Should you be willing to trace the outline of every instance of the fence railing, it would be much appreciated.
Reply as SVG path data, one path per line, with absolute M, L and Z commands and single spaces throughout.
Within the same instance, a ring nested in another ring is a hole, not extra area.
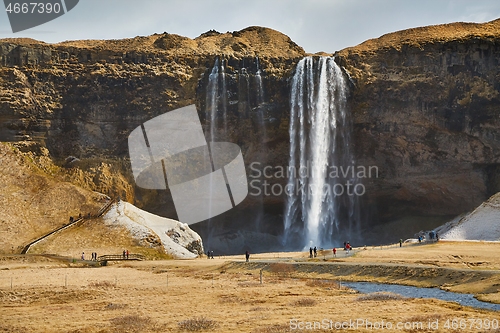
M 96 259 L 99 261 L 113 261 L 132 260 L 144 260 L 146 259 L 144 255 L 139 254 L 135 254 L 129 253 L 129 255 L 110 255 L 106 255 L 100 256 Z
M 104 215 L 115 201 L 115 200 L 111 199 L 102 207 L 99 210 L 95 215 L 91 215 L 90 212 L 88 217 L 80 217 L 74 220 L 69 223 L 58 228 L 38 238 L 28 244 L 22 249 L 21 254 L 26 254 L 32 246 L 39 242 L 40 241 L 58 232 L 77 224 L 78 223 L 88 218 L 98 218 Z

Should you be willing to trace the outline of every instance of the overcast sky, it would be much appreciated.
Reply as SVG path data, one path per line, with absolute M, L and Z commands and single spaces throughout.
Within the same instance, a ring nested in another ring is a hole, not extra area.
M 0 14 L 0 38 L 15 37 L 28 37 L 49 42 L 82 39 L 116 39 L 148 35 L 165 32 L 177 34 L 193 38 L 211 29 L 222 32 L 239 30 L 252 25 L 264 26 L 278 30 L 290 37 L 307 51 L 312 53 L 320 51 L 333 52 L 349 46 L 356 45 L 368 39 L 378 37 L 386 33 L 413 27 L 462 21 L 471 22 L 485 22 L 500 18 L 500 0 L 494 0 L 306 0 L 126 0 L 80 0 L 79 4 L 72 10 L 63 16 L 40 26 L 14 34 L 11 30 L 6 12 L 2 10 Z

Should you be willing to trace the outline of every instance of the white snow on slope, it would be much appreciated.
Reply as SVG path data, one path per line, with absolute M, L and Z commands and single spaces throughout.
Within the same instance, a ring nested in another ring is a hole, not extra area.
M 471 213 L 457 218 L 434 230 L 438 232 L 440 239 L 455 240 L 472 240 L 495 241 L 500 241 L 500 193 L 497 193 L 478 207 Z
M 119 224 L 128 228 L 134 237 L 140 240 L 147 238 L 152 232 L 159 237 L 166 252 L 179 259 L 189 259 L 196 258 L 197 254 L 189 251 L 185 247 L 194 242 L 198 241 L 202 247 L 202 239 L 197 233 L 190 229 L 188 225 L 184 223 L 152 214 L 142 210 L 129 203 L 123 201 L 114 204 L 110 209 L 103 217 L 105 224 Z

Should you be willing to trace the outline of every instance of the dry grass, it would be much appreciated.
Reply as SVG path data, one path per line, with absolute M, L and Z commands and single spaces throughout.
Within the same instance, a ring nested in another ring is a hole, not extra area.
M 219 298 L 219 303 L 225 304 L 228 303 L 242 303 L 244 300 L 240 297 L 236 295 L 220 295 Z
M 369 318 L 374 320 L 426 322 L 437 314 L 444 316 L 438 322 L 454 317 L 486 319 L 499 317 L 496 312 L 474 309 L 438 300 L 423 300 L 410 298 L 403 301 L 392 300 L 385 297 L 369 295 L 370 301 L 356 301 L 360 294 L 337 289 L 336 274 L 325 273 L 324 265 L 310 265 L 314 271 L 296 270 L 294 278 L 280 279 L 278 284 L 269 281 L 278 278 L 266 269 L 262 286 L 250 287 L 251 283 L 258 283 L 258 269 L 252 269 L 251 265 L 230 265 L 221 260 L 159 261 L 127 262 L 134 268 L 125 268 L 116 263 L 97 268 L 68 268 L 42 258 L 40 262 L 27 262 L 23 259 L 0 261 L 0 310 L 2 314 L 1 332 L 22 332 L 45 333 L 58 332 L 91 333 L 128 332 L 188 332 L 189 325 L 203 329 L 203 321 L 197 322 L 194 317 L 208 318 L 216 322 L 217 327 L 208 326 L 206 332 L 256 333 L 263 332 L 289 332 L 289 319 L 294 318 L 305 323 L 324 319 L 347 320 L 351 318 Z M 449 252 L 436 252 L 442 248 L 447 251 L 454 249 L 444 246 L 419 246 L 420 254 L 413 259 L 420 260 L 439 255 L 446 256 Z M 385 264 L 363 269 L 364 279 L 374 272 L 389 279 L 393 277 Z M 89 283 L 96 281 L 113 281 L 118 276 L 117 286 L 113 288 L 89 288 Z M 467 244 L 478 260 L 482 260 L 484 244 Z M 477 270 L 464 271 L 466 283 L 446 277 L 449 284 L 458 283 L 465 288 L 472 274 L 478 274 Z M 489 280 L 481 280 L 479 274 L 477 288 L 500 283 L 500 278 L 496 275 Z M 290 266 L 285 263 L 274 267 L 277 274 Z M 210 276 L 215 271 L 216 280 L 204 280 L 202 276 Z M 14 276 L 14 288 L 10 290 L 10 276 Z M 440 333 L 454 333 L 440 327 Z M 374 331 L 360 329 L 355 332 L 366 333 Z M 65 276 L 68 276 L 68 287 L 64 288 Z M 156 274 L 168 270 L 168 285 L 166 274 Z M 183 320 L 186 330 L 178 325 Z M 473 288 L 472 293 L 484 290 Z M 428 277 L 435 282 L 434 274 Z M 226 274 L 217 274 L 224 269 Z M 434 268 L 429 268 L 429 272 L 434 272 Z
M 408 299 L 408 298 L 398 294 L 387 292 L 374 292 L 376 293 L 372 293 L 364 295 L 358 296 L 355 301 L 380 301 L 399 300 L 404 300 Z
M 443 318 L 443 315 L 441 314 L 424 314 L 420 315 L 412 316 L 405 321 L 412 322 L 424 322 L 433 321 L 437 319 L 439 319 L 438 320 Z
M 500 28 L 500 21 L 496 20 L 488 23 L 466 23 L 460 22 L 441 25 L 437 25 L 414 28 L 386 34 L 378 38 L 368 40 L 354 47 L 346 48 L 339 53 L 344 57 L 347 53 L 370 52 L 374 52 L 379 49 L 385 48 L 387 49 L 392 48 L 399 49 L 404 45 L 410 45 L 416 47 L 421 47 L 426 44 L 454 40 L 461 40 L 479 36 L 491 38 L 491 36 L 498 36 Z
M 295 271 L 295 267 L 291 264 L 283 263 L 273 263 L 269 265 L 269 271 L 274 274 L 275 274 L 280 277 L 284 278 L 288 278 L 292 276 L 292 275 Z
M 217 326 L 218 328 L 218 324 L 216 321 L 202 317 L 197 317 L 199 318 L 194 318 L 182 321 L 178 323 L 178 325 L 179 329 L 192 332 L 197 331 L 201 331 L 214 330 Z
M 315 299 L 307 297 L 304 297 L 297 300 L 292 303 L 293 306 L 310 307 L 314 306 L 318 303 L 317 302 Z
M 340 289 L 340 285 L 338 281 L 331 280 L 317 279 L 308 279 L 306 283 L 306 286 L 313 287 L 328 289 Z
M 99 288 L 104 289 L 113 288 L 115 287 L 115 283 L 114 282 L 106 281 L 93 281 L 89 283 L 88 286 L 92 288 Z
M 274 324 L 276 325 L 271 325 L 253 330 L 251 333 L 284 333 L 291 332 L 291 330 L 290 325 L 284 324 Z M 297 332 L 296 330 L 293 332 Z
M 133 333 L 138 332 L 143 332 L 149 329 L 153 323 L 149 317 L 143 317 L 136 315 L 128 315 L 114 318 L 110 320 L 111 323 L 117 332 L 129 332 Z
M 127 305 L 125 304 L 109 303 L 103 308 L 106 310 L 121 310 L 127 307 Z

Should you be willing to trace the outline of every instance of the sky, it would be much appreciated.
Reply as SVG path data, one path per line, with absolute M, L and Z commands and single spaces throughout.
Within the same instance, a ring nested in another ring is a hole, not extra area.
M 36 27 L 13 34 L 5 10 L 0 10 L 0 38 L 27 37 L 52 43 L 68 40 L 91 39 L 120 39 L 166 32 L 194 38 L 209 30 L 214 29 L 220 32 L 235 31 L 251 26 L 262 26 L 281 31 L 308 52 L 334 52 L 384 34 L 409 28 L 462 21 L 467 22 L 485 22 L 500 18 L 500 1 L 496 0 L 254 0 L 80 0 L 76 7 L 59 18 Z

